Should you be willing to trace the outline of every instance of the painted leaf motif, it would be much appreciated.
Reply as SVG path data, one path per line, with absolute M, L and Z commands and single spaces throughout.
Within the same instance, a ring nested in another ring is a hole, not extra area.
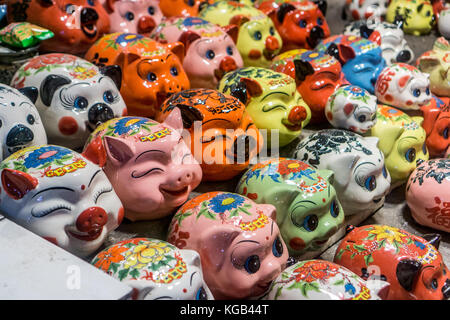
M 110 267 L 109 269 L 113 271 L 114 274 L 117 273 L 118 269 L 118 267 L 121 265 L 117 263 L 112 263 L 111 262 Z
M 280 298 L 282 291 L 282 287 L 278 287 L 275 295 L 274 300 L 277 300 L 279 296 Z
M 368 265 L 374 261 L 372 255 L 373 254 L 370 254 L 366 256 L 365 255 L 364 260 L 366 264 L 366 266 L 370 266 Z
M 118 272 L 118 276 L 120 281 L 121 281 L 125 278 L 126 278 L 130 270 L 128 267 L 127 269 L 123 269 Z
M 335 286 L 340 286 L 345 284 L 345 281 L 342 279 L 338 280 L 332 284 Z
M 139 277 L 140 273 L 137 269 L 133 269 L 129 274 L 135 279 L 137 279 Z

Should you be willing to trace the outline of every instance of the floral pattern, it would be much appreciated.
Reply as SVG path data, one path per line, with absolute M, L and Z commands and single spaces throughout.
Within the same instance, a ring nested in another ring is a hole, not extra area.
M 225 211 L 229 211 L 237 208 L 245 202 L 243 201 L 245 201 L 243 197 L 239 195 L 230 193 L 222 193 L 211 199 L 209 208 L 216 213 L 224 213 Z

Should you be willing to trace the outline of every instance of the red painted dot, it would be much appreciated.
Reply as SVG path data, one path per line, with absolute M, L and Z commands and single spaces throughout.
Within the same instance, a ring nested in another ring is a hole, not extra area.
M 322 200 L 325 204 L 326 200 L 324 197 Z
M 414 103 L 410 100 L 409 100 L 405 103 L 410 106 L 411 105 Z
M 81 188 L 81 190 L 85 190 L 85 185 L 82 185 Z
M 393 99 L 393 97 L 389 94 L 388 93 L 385 97 L 386 100 L 388 101 L 392 101 Z
M 266 240 L 269 240 L 269 238 L 270 237 L 266 236 Z
M 295 237 L 296 238 L 292 238 L 289 242 L 291 248 L 295 250 L 300 250 L 305 248 L 306 247 L 305 243 L 301 238 Z
M 65 116 L 67 117 L 63 117 L 59 120 L 58 127 L 61 133 L 65 135 L 72 135 L 76 133 L 78 129 L 78 125 L 76 121 L 73 117 Z
M 187 289 L 185 287 L 183 290 L 184 293 L 187 293 Z
M 333 116 L 331 112 L 327 112 L 326 117 L 327 115 L 328 120 L 333 120 Z

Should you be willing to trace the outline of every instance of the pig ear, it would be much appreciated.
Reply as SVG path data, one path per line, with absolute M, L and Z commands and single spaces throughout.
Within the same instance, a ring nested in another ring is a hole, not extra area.
M 163 123 L 169 126 L 177 131 L 181 132 L 181 131 L 183 128 L 183 122 L 181 112 L 179 108 L 175 107 L 170 113 L 164 121 Z
M 354 59 L 355 55 L 354 49 L 346 45 L 333 43 L 327 48 L 326 53 L 334 57 L 343 65 L 350 59 Z
M 183 62 L 185 55 L 185 47 L 182 42 L 173 42 L 175 43 L 171 43 L 167 44 L 168 49 L 178 57 L 181 63 Z
M 201 267 L 201 263 L 200 256 L 197 252 L 193 250 L 184 249 L 182 250 L 181 250 L 183 257 L 187 265 L 195 266 L 199 268 Z
M 236 45 L 237 42 L 238 35 L 239 31 L 239 27 L 238 26 L 234 24 L 231 24 L 222 28 L 231 38 Z
M 337 161 L 333 161 L 327 165 L 327 169 L 328 169 L 334 172 L 334 181 L 340 186 L 346 186 L 349 182 L 352 174 L 350 173 L 360 158 L 360 156 L 354 154 L 346 153 L 339 157 Z
M 202 38 L 201 37 L 199 34 L 191 30 L 189 30 L 183 32 L 178 39 L 179 42 L 183 43 L 184 46 L 187 53 L 187 51 L 191 44 L 198 39 Z
M 398 88 L 400 92 L 404 91 L 404 90 L 407 86 L 407 85 L 411 79 L 412 79 L 410 75 L 404 75 L 398 80 L 397 85 Z
M 106 0 L 105 3 L 106 7 L 111 13 L 115 11 L 115 4 L 116 0 Z
M 264 214 L 270 218 L 274 221 L 276 221 L 276 213 L 277 215 L 276 209 L 273 205 L 269 204 L 257 204 L 258 208 L 262 210 Z
M 434 127 L 435 122 L 439 115 L 441 111 L 439 108 L 438 108 L 426 106 L 425 107 L 421 107 L 422 114 L 424 115 L 424 120 L 422 125 L 426 132 L 427 136 L 431 134 L 432 130 Z
M 313 0 L 313 2 L 317 5 L 319 9 L 322 13 L 324 17 L 326 16 L 327 8 L 327 2 L 324 0 Z
M 230 226 L 223 225 L 219 225 L 212 228 L 208 228 L 203 231 L 203 235 L 201 239 L 201 246 L 200 250 L 198 250 L 203 260 L 203 263 L 210 266 L 217 271 L 221 268 L 224 262 L 227 257 L 225 252 L 230 246 L 233 240 L 241 233 Z
M 407 259 L 403 259 L 397 264 L 396 273 L 397 279 L 399 283 L 404 289 L 408 291 L 412 291 L 414 283 L 421 269 L 422 265 L 419 261 L 415 260 Z
M 129 144 L 126 140 L 119 138 L 109 136 L 105 136 L 104 139 L 105 148 L 109 159 L 111 159 L 116 166 L 128 162 L 133 156 L 135 152 L 135 149 L 133 145 Z
M 334 172 L 331 170 L 323 169 L 319 169 L 321 170 L 317 170 L 319 176 L 323 178 L 329 182 L 329 183 L 333 184 L 334 182 Z
M 121 87 L 122 77 L 122 73 L 121 69 L 119 65 L 111 65 L 100 68 L 100 73 L 112 79 L 116 86 L 119 91 L 120 91 Z
M 250 78 L 242 77 L 240 80 L 241 83 L 244 83 L 247 90 L 248 95 L 251 97 L 256 97 L 261 95 L 263 91 L 263 90 L 259 82 L 254 79 Z
M 422 236 L 428 243 L 432 245 L 438 250 L 440 245 L 441 237 L 441 235 L 439 234 L 426 234 Z
M 124 70 L 126 66 L 130 65 L 131 64 L 135 61 L 140 59 L 140 57 L 138 54 L 132 53 L 127 53 L 121 52 L 117 58 L 114 63 L 120 66 L 122 70 Z
M 103 144 L 102 137 L 98 136 L 87 145 L 82 153 L 82 155 L 92 162 L 98 165 L 103 168 L 106 163 L 106 151 Z
M 355 105 L 351 103 L 347 103 L 344 107 L 343 110 L 346 116 L 348 117 L 352 114 L 356 107 Z
M 302 60 L 296 59 L 295 61 L 294 59 L 295 72 L 295 76 L 298 84 L 299 84 L 305 80 L 308 75 L 310 75 L 314 74 L 314 69 L 310 63 Z
M 397 125 L 394 125 L 390 126 L 385 126 L 381 129 L 383 132 L 383 136 L 388 137 L 387 139 L 382 139 L 379 141 L 378 148 L 386 155 L 390 154 L 393 147 L 398 138 L 399 138 L 404 131 L 404 127 Z M 376 136 L 379 136 L 377 130 L 377 126 L 376 126 L 372 128 L 372 134 Z
M 22 199 L 28 192 L 36 188 L 38 184 L 38 180 L 30 175 L 24 172 L 16 170 L 8 169 L 7 168 L 2 170 L 1 177 L 2 185 L 7 195 L 12 198 L 16 200 Z
M 35 104 L 37 100 L 38 96 L 39 93 L 37 88 L 33 86 L 28 86 L 30 87 L 26 87 L 18 89 L 19 92 L 24 95 L 31 100 L 33 104 Z
M 429 57 L 423 57 L 419 58 L 418 64 L 418 68 L 423 72 L 427 73 L 431 73 L 433 69 L 434 69 L 441 64 L 440 60 L 435 57 L 427 56 Z
M 420 116 L 414 116 L 410 118 L 412 119 L 412 120 L 416 122 L 419 126 L 421 126 L 424 120 L 424 118 Z
M 54 74 L 50 75 L 48 75 L 43 81 L 41 84 L 40 89 L 41 99 L 44 104 L 45 105 L 49 107 L 53 98 L 54 93 L 61 87 L 63 86 L 71 83 L 70 79 L 66 77 Z
M 284 3 L 278 8 L 277 13 L 277 18 L 280 23 L 283 23 L 285 17 L 288 12 L 295 10 L 295 6 L 289 3 Z
M 232 17 L 229 22 L 230 25 L 234 25 L 238 27 L 238 28 L 245 23 L 249 21 L 249 18 L 245 16 L 241 15 L 236 15 Z

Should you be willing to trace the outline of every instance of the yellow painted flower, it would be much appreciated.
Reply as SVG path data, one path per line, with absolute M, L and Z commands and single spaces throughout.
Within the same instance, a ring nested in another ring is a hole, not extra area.
M 164 259 L 164 255 L 170 252 L 171 248 L 166 244 L 161 242 L 157 243 L 152 242 L 154 243 L 138 245 L 129 251 L 125 255 L 126 259 L 126 263 L 124 265 L 124 269 L 131 268 L 140 269 L 147 265 L 151 263 L 156 263 Z
M 389 243 L 393 243 L 394 240 L 400 243 L 404 243 L 402 237 L 406 237 L 406 235 L 400 232 L 400 230 L 394 227 L 384 226 L 373 226 L 374 229 L 369 232 L 369 234 L 375 234 L 376 236 L 377 241 L 382 241 L 380 240 L 386 239 Z

